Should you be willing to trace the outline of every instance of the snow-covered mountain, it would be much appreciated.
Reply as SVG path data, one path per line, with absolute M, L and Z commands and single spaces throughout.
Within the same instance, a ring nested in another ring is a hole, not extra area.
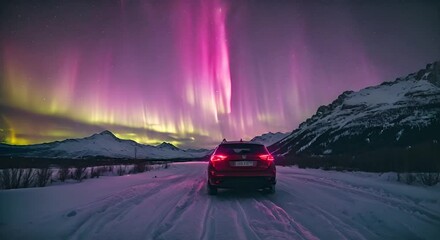
M 279 141 L 289 135 L 291 133 L 284 133 L 278 132 L 274 133 L 270 132 L 259 136 L 254 137 L 251 141 L 252 142 L 260 143 L 266 145 L 264 146 L 269 146 Z
M 438 142 L 440 138 L 440 62 L 426 65 L 426 68 L 402 78 L 398 78 L 391 82 L 385 82 L 379 85 L 365 88 L 357 92 L 347 91 L 343 93 L 329 105 L 319 107 L 315 115 L 305 121 L 287 137 L 276 143 L 269 148 L 273 153 L 288 156 L 325 156 L 349 154 L 353 157 L 359 154 L 390 149 L 407 150 L 419 146 L 422 153 L 422 147 L 428 151 L 440 149 Z
M 156 146 L 156 148 L 166 150 L 174 151 L 178 151 L 181 150 L 172 144 L 166 142 L 162 142 L 162 143 Z
M 163 143 L 157 146 L 143 145 L 131 140 L 124 140 L 117 138 L 114 134 L 109 131 L 105 131 L 85 138 L 77 139 L 71 139 L 49 143 L 25 146 L 20 146 L 0 145 L 0 155 L 5 156 L 35 157 L 54 158 L 78 158 L 101 157 L 117 158 L 158 159 L 185 158 L 196 158 L 208 155 L 207 151 L 187 151 L 180 149 L 169 143 Z

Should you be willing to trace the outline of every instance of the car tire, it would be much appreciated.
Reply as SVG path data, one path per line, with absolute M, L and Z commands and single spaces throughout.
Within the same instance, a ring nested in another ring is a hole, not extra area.
M 211 195 L 217 195 L 218 191 L 217 187 L 213 186 L 208 182 L 208 194 Z
M 274 194 L 276 191 L 275 185 L 270 185 L 272 186 L 267 187 L 264 192 L 264 193 L 269 194 Z

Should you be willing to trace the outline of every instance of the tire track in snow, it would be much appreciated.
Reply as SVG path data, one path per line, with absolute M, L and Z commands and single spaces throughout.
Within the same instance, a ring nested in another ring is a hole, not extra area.
M 205 240 L 205 239 L 209 240 L 211 238 L 208 236 L 208 232 L 210 232 L 211 233 L 215 231 L 215 218 L 211 217 L 213 216 L 212 212 L 213 212 L 212 200 L 209 198 L 207 203 L 207 207 L 205 209 L 202 224 L 202 230 L 200 235 L 198 239 Z
M 75 226 L 72 232 L 67 236 L 71 236 L 71 239 L 77 239 L 90 238 L 90 234 L 98 234 L 105 226 L 121 220 L 123 216 L 135 207 L 142 202 L 164 190 L 162 183 L 164 180 L 168 183 L 178 183 L 186 176 L 173 176 L 168 178 L 158 179 L 161 181 L 151 183 L 132 186 L 125 190 L 116 193 L 104 198 L 75 209 L 66 214 L 66 217 L 73 220 L 80 221 Z
M 307 178 L 296 176 L 289 175 L 288 178 L 295 179 L 306 182 L 319 185 L 338 189 L 342 192 L 348 192 L 363 197 L 363 199 L 368 199 L 380 202 L 388 206 L 413 215 L 424 221 L 434 224 L 440 224 L 440 216 L 433 214 L 429 211 L 424 209 L 424 207 L 411 203 L 405 202 L 398 198 L 393 197 L 389 192 L 387 197 L 381 192 L 366 191 L 362 188 L 353 186 L 342 182 L 336 182 L 330 179 L 324 179 L 317 180 L 313 178 Z
M 220 193 L 219 192 L 219 196 L 209 196 L 212 200 L 213 206 L 211 214 L 212 217 L 209 226 L 210 226 L 209 233 L 206 239 L 245 239 L 245 235 L 241 228 L 242 228 L 238 221 L 238 213 L 235 211 L 233 202 L 235 201 L 229 197 L 224 198 L 225 196 L 220 195 L 224 192 Z
M 324 202 L 310 198 L 311 195 L 309 190 L 304 191 L 296 191 L 290 196 L 302 198 L 297 200 L 302 202 L 304 209 L 310 211 L 309 215 L 314 214 L 319 217 L 333 218 L 336 220 L 330 220 L 337 228 L 341 232 L 349 239 L 358 238 L 353 236 L 359 235 L 366 239 L 382 239 L 396 236 L 397 232 L 401 236 L 406 239 L 417 239 L 423 236 L 438 235 L 439 232 L 436 226 L 440 226 L 440 222 L 435 219 L 439 216 L 435 211 L 423 210 L 427 209 L 411 199 L 407 197 L 394 194 L 380 187 L 357 185 L 338 180 L 334 180 L 318 176 L 308 175 L 308 177 L 286 175 L 281 178 L 279 183 L 286 186 L 286 189 L 292 191 L 291 186 L 294 180 L 298 186 L 303 183 L 308 183 L 302 185 L 315 190 L 316 194 L 322 195 L 323 200 L 330 196 L 334 198 L 331 202 L 335 201 L 337 208 L 319 208 Z M 344 210 L 345 201 L 349 201 L 349 205 L 354 204 L 355 208 L 354 212 L 349 209 Z M 420 225 L 424 227 L 423 233 L 419 230 Z M 323 236 L 322 230 L 319 236 Z M 328 221 L 322 224 L 327 225 Z M 434 219 L 430 218 L 434 215 Z M 341 224 L 337 224 L 338 220 Z M 300 197 L 304 195 L 305 198 Z
M 243 226 L 248 230 L 246 236 L 247 239 L 261 239 L 251 226 L 250 222 L 246 213 L 241 203 L 237 200 L 236 199 L 236 204 L 239 211 L 240 211 L 240 216 L 241 222 L 245 223 L 241 226 Z
M 296 200 L 301 203 L 301 212 L 303 212 L 299 214 L 314 216 L 314 218 L 318 217 L 324 221 L 323 224 L 327 224 L 332 228 L 327 230 L 329 231 L 333 230 L 336 234 L 335 238 L 340 239 L 369 239 L 364 237 L 365 233 L 363 234 L 357 231 L 359 229 L 353 226 L 357 226 L 367 232 L 373 237 L 378 237 L 377 234 L 353 221 L 349 219 L 343 219 L 336 215 L 319 207 L 318 208 L 319 204 L 312 204 L 306 199 Z M 291 200 L 302 195 L 293 194 L 286 190 L 278 190 L 278 193 L 286 194 L 290 196 Z M 288 190 L 291 185 L 280 181 L 278 183 L 279 186 L 286 186 Z M 279 203 L 279 205 L 290 204 L 285 202 L 284 202 Z M 302 213 L 307 210 L 307 214 Z M 330 236 L 329 234 L 326 236 Z
M 206 194 L 204 197 L 210 201 L 210 207 L 208 213 L 209 214 L 206 218 L 205 228 L 200 238 L 192 238 L 195 239 L 202 239 L 206 240 L 217 239 L 260 239 L 250 226 L 247 216 L 249 213 L 247 206 L 251 205 L 251 200 L 256 193 L 244 192 L 239 192 L 231 190 L 221 190 L 217 196 L 210 196 Z M 254 208 L 249 212 L 255 212 Z
M 255 219 L 251 221 L 251 227 L 259 234 L 262 239 L 274 239 L 272 238 L 281 239 L 297 239 L 318 240 L 318 238 L 314 235 L 307 229 L 301 224 L 292 218 L 284 209 L 272 202 L 268 200 L 264 200 L 260 201 L 255 200 L 254 207 L 266 216 L 266 221 L 259 220 L 264 218 Z M 267 222 L 269 218 L 270 223 Z
M 307 204 L 308 208 L 315 211 L 319 215 L 326 219 L 328 224 L 332 226 L 334 230 L 340 234 L 341 239 L 369 239 L 369 237 L 365 237 L 367 231 L 371 236 L 378 238 L 379 236 L 364 226 L 360 225 L 357 223 L 352 221 L 348 222 L 344 222 L 340 217 L 333 214 L 323 209 L 311 204 Z M 362 233 L 357 230 L 361 229 L 366 232 Z
M 152 239 L 167 239 L 161 236 L 165 234 L 169 231 L 175 226 L 177 222 L 179 222 L 184 212 L 188 210 L 189 206 L 194 203 L 197 197 L 196 193 L 200 192 L 203 187 L 205 183 L 204 178 L 198 178 L 192 185 L 188 193 L 185 194 L 184 197 L 179 200 L 174 209 L 171 210 L 158 224 L 159 227 L 152 234 Z

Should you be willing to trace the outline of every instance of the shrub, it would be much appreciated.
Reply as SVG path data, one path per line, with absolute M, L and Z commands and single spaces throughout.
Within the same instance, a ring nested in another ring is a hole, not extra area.
M 169 168 L 170 164 L 167 162 L 166 164 L 165 162 L 164 169 L 165 169 Z
M 0 188 L 4 189 L 8 189 L 25 188 L 33 186 L 35 173 L 33 169 L 21 169 L 15 168 L 13 169 L 6 169 L 0 170 Z
M 433 172 L 434 173 L 419 173 L 418 176 L 419 180 L 425 185 L 429 186 L 433 186 L 440 182 L 440 174 L 438 171 L 437 173 Z
M 411 173 L 406 173 L 405 178 L 405 180 L 406 184 L 410 185 L 416 181 L 417 179 L 415 175 Z
M 104 174 L 106 172 L 108 172 L 108 168 L 105 166 L 101 166 L 96 169 L 99 171 L 100 176 Z
M 32 169 L 26 169 L 26 171 L 24 172 L 21 184 L 21 187 L 26 188 L 30 187 L 34 185 L 35 177 L 35 171 Z
M 66 166 L 64 166 L 60 168 L 58 172 L 58 178 L 61 182 L 65 182 L 65 181 L 68 177 L 70 172 L 69 168 Z
M 145 171 L 149 171 L 153 170 L 153 168 L 151 164 L 152 163 L 146 163 L 145 167 Z
M 7 189 L 9 189 L 18 188 L 21 176 L 22 172 L 21 174 L 22 169 L 5 169 L 1 171 L 1 182 L 2 188 Z
M 36 184 L 38 187 L 42 187 L 46 186 L 49 181 L 51 178 L 52 174 L 52 170 L 48 168 L 41 168 L 37 170 L 36 177 Z
M 76 167 L 73 172 L 72 175 L 72 179 L 77 180 L 79 182 L 80 182 L 87 177 L 86 167 Z
M 134 167 L 133 172 L 136 173 L 140 173 L 145 172 L 146 168 L 146 164 L 145 162 L 141 162 L 134 165 Z
M 101 174 L 101 168 L 97 167 L 98 168 L 92 167 L 91 169 L 90 176 L 91 178 L 95 178 L 93 177 L 99 178 Z
M 3 189 L 11 189 L 12 187 L 12 180 L 11 180 L 13 173 L 13 169 L 5 169 L 0 171 L 0 187 Z
M 117 170 L 117 175 L 120 176 L 125 175 L 126 173 L 126 166 L 124 165 L 119 165 L 118 169 Z
M 10 182 L 11 188 L 19 188 L 20 186 L 21 178 L 23 174 L 24 170 L 25 169 L 12 169 L 11 171 L 11 175 Z

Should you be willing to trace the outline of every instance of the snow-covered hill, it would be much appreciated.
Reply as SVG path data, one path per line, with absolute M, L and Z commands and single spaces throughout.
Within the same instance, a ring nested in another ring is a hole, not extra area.
M 252 139 L 251 138 L 251 142 L 255 142 L 263 144 L 266 146 L 269 146 L 279 141 L 289 135 L 291 133 L 284 133 L 278 132 L 274 133 L 270 132 L 259 136 L 257 136 Z
M 305 121 L 287 137 L 270 147 L 270 150 L 276 154 L 281 154 L 286 156 L 301 155 L 313 156 L 322 155 L 352 154 L 354 156 L 358 153 L 390 148 L 408 149 L 425 143 L 424 148 L 435 149 L 435 143 L 439 149 L 440 131 L 440 63 L 436 62 L 432 64 L 428 64 L 426 68 L 402 78 L 398 78 L 391 82 L 385 82 L 377 86 L 368 87 L 357 92 L 349 91 L 343 93 L 329 105 L 319 107 L 315 115 Z
M 46 158 L 77 158 L 100 157 L 118 158 L 157 159 L 186 158 L 196 158 L 205 156 L 209 153 L 206 151 L 187 151 L 180 149 L 169 143 L 163 143 L 157 146 L 143 145 L 131 140 L 124 140 L 117 138 L 114 134 L 109 131 L 105 131 L 85 138 L 77 139 L 70 139 L 62 141 L 28 146 L 14 146 L 4 145 L 0 146 L 0 155 L 7 156 L 39 157 Z

